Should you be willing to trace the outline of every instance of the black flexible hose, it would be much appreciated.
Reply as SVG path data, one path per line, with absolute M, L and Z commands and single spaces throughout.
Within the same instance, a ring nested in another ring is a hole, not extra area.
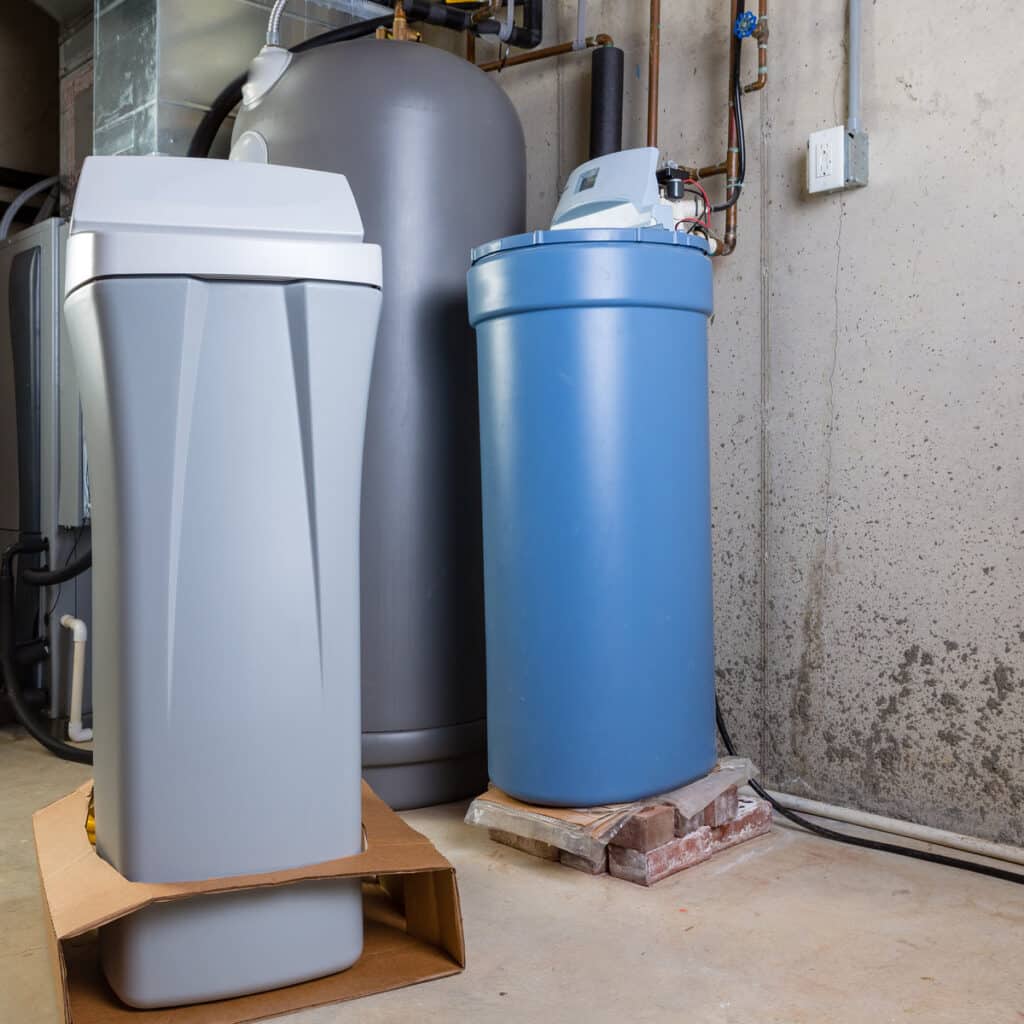
M 726 201 L 712 207 L 713 212 L 719 212 L 727 210 L 738 202 L 745 182 L 746 161 L 745 129 L 743 119 L 742 92 L 738 76 L 733 83 L 733 105 L 737 128 L 737 137 L 739 153 L 739 167 L 737 180 L 729 186 Z
M 733 75 L 731 83 L 733 114 L 736 123 L 737 143 L 739 154 L 739 164 L 737 180 L 728 185 L 726 202 L 712 207 L 713 212 L 722 212 L 735 205 L 739 200 L 745 180 L 746 162 L 745 130 L 743 116 L 741 78 L 741 64 L 742 39 L 735 35 L 735 30 L 733 26 L 731 44 L 735 49 L 732 63 Z M 737 15 L 745 12 L 745 0 L 739 0 L 737 7 Z
M 43 550 L 45 546 L 33 542 L 23 543 L 13 544 L 5 550 L 0 561 L 0 675 L 3 679 L 6 695 L 19 722 L 33 738 L 48 750 L 64 760 L 92 765 L 93 755 L 91 750 L 72 746 L 50 735 L 27 705 L 21 691 L 20 674 L 16 663 L 13 630 L 14 598 L 14 576 L 11 563 L 18 554 Z
M 219 130 L 231 111 L 242 101 L 242 89 L 248 77 L 247 71 L 239 75 L 221 90 L 197 127 L 190 142 L 186 156 L 196 158 L 207 157 Z M 390 15 L 356 23 L 327 31 L 304 41 L 291 48 L 290 53 L 301 53 L 318 47 L 372 35 L 378 27 L 389 26 L 393 20 Z M 417 20 L 411 16 L 410 21 Z
M 820 825 L 785 807 L 755 780 L 751 779 L 748 784 L 761 799 L 768 801 L 776 812 L 808 831 L 823 838 L 866 849 L 888 853 L 964 870 L 1018 884 L 1024 884 L 1024 874 L 928 851 L 870 839 L 833 830 Z M 716 694 L 716 722 L 723 744 L 730 755 L 736 756 L 736 751 L 723 716 L 720 704 Z
M 36 587 L 42 587 L 58 585 L 71 580 L 91 568 L 92 564 L 92 552 L 90 551 L 59 569 L 52 570 L 48 567 L 23 569 L 20 575 L 21 582 Z

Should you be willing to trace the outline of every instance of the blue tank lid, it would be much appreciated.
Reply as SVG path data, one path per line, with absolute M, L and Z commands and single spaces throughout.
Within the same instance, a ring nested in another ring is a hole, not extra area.
M 471 260 L 473 264 L 498 252 L 543 245 L 588 242 L 633 242 L 680 246 L 693 248 L 705 254 L 709 252 L 708 241 L 698 235 L 656 227 L 635 228 L 596 228 L 553 230 L 543 230 L 511 236 L 491 241 L 471 249 Z

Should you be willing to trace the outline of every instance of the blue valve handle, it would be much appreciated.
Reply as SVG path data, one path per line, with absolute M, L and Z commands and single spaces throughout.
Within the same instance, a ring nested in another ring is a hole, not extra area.
M 742 39 L 746 38 L 752 35 L 756 28 L 758 20 L 757 15 L 752 11 L 745 11 L 737 17 L 734 27 L 734 32 L 737 38 Z

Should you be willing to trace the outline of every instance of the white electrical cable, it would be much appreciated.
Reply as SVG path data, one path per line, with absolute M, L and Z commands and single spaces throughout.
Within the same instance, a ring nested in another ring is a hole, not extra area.
M 507 0 L 507 10 L 505 23 L 499 30 L 499 38 L 504 42 L 508 42 L 515 27 L 514 20 L 515 4 L 515 0 Z
M 54 176 L 41 180 L 23 191 L 9 205 L 0 223 L 0 241 L 6 239 L 16 216 L 18 212 L 25 203 L 36 195 L 50 189 L 59 184 L 59 177 Z
M 280 22 L 288 0 L 275 0 L 269 17 L 266 38 L 266 46 L 280 46 Z
M 774 791 L 769 791 L 771 796 L 787 809 L 801 813 L 858 826 L 909 839 L 941 846 L 984 857 L 1024 865 L 1024 849 L 866 812 L 824 803 Z
M 586 48 L 586 0 L 578 0 L 577 9 L 577 28 L 576 37 L 573 44 L 573 49 L 578 50 Z

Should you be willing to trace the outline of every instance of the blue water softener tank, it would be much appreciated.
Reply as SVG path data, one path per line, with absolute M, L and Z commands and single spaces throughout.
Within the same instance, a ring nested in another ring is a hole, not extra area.
M 475 249 L 469 277 L 469 316 L 477 331 L 482 455 L 489 766 L 492 783 L 524 801 L 546 805 L 579 806 L 631 800 L 672 789 L 705 774 L 715 763 L 713 643 L 707 376 L 707 319 L 712 311 L 712 275 L 704 239 L 658 227 L 552 230 L 504 238 Z

